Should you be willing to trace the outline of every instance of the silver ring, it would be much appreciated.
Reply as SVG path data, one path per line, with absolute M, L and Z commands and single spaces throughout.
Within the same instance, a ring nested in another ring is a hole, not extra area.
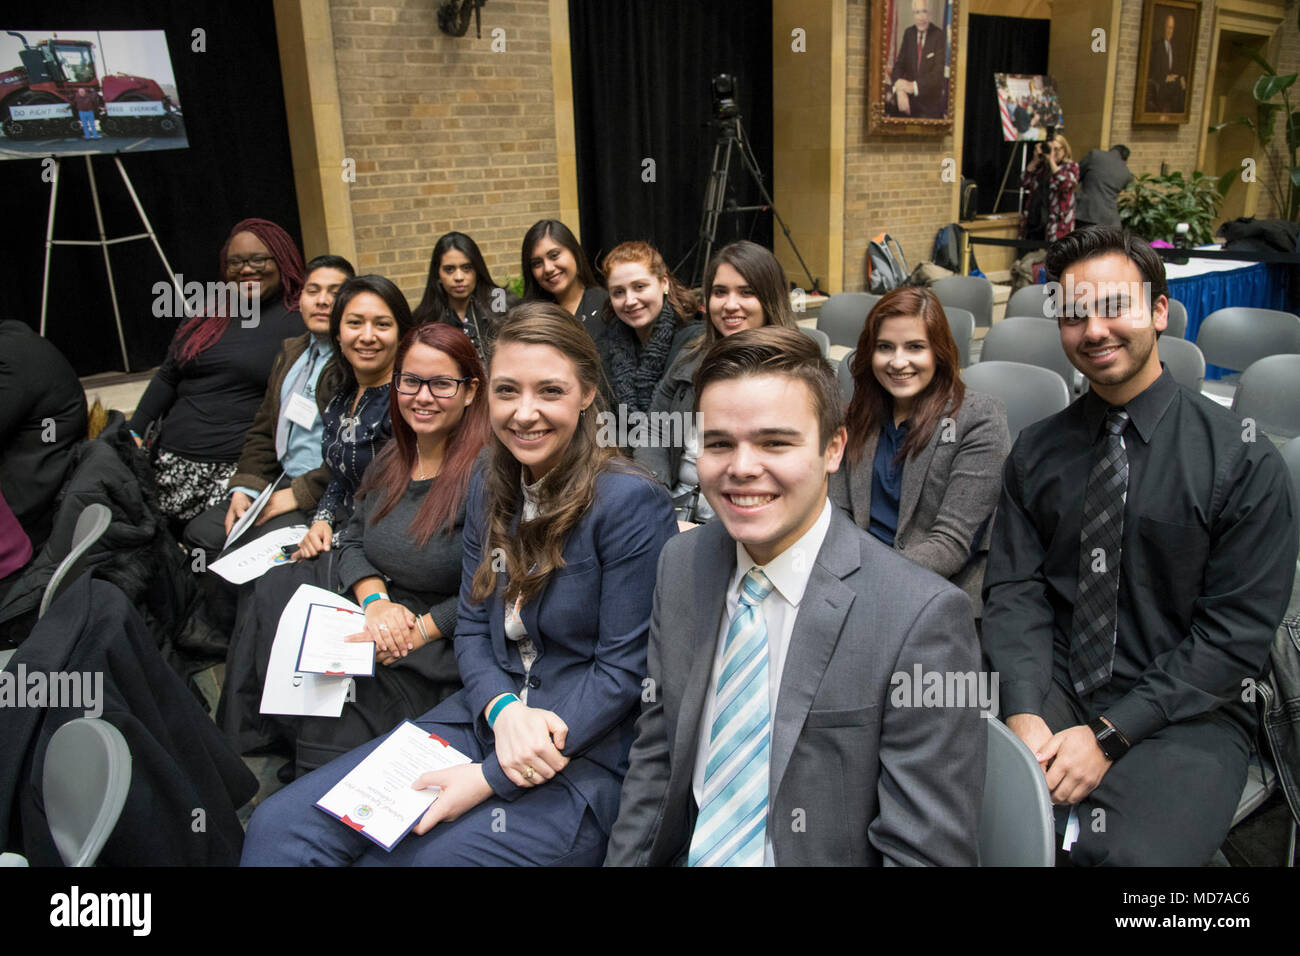
M 389 627 L 386 625 L 381 625 L 383 624 L 379 625 L 379 629 L 384 630 L 389 630 Z

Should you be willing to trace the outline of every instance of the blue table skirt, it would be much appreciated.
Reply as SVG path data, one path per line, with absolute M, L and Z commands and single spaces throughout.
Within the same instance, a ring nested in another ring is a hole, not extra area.
M 1170 296 L 1182 302 L 1188 312 L 1188 321 L 1185 337 L 1195 343 L 1202 320 L 1218 309 L 1230 307 L 1252 307 L 1285 311 L 1286 266 L 1257 263 L 1251 266 L 1231 271 L 1209 273 L 1197 276 L 1172 280 L 1168 282 Z M 1206 380 L 1219 379 L 1234 371 L 1207 364 Z

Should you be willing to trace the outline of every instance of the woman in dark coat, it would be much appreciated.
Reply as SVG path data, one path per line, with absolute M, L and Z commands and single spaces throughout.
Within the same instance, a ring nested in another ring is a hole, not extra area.
M 621 405 L 628 412 L 648 412 L 658 385 L 687 342 L 703 334 L 703 324 L 697 321 L 699 307 L 695 296 L 672 275 L 658 251 L 647 242 L 636 241 L 619 244 L 605 258 L 602 265 L 610 298 L 601 312 L 601 322 L 594 336 L 607 382 L 602 390 L 616 415 Z

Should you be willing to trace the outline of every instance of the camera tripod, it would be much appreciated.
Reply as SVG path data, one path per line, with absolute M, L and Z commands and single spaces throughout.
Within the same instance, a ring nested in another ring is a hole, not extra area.
M 723 212 L 735 213 L 771 211 L 804 270 L 810 284 L 809 292 L 819 293 L 818 280 L 813 277 L 764 183 L 762 173 L 750 147 L 739 114 L 710 121 L 718 130 L 697 241 L 693 249 L 697 254 L 691 274 L 690 286 L 697 289 L 703 281 L 716 239 L 718 219 Z M 742 165 L 757 186 L 763 201 L 761 205 L 737 206 L 734 199 L 727 200 L 727 189 L 733 155 L 738 156 Z M 692 251 L 688 251 L 682 262 L 690 257 Z

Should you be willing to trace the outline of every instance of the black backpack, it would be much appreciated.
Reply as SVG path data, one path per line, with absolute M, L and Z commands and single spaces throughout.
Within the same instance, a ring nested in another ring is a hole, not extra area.
M 961 274 L 961 246 L 962 238 L 966 231 L 960 226 L 954 223 L 941 228 L 936 235 L 930 259 L 933 263 L 956 274 Z M 972 272 L 979 270 L 972 250 L 970 254 L 970 268 Z

